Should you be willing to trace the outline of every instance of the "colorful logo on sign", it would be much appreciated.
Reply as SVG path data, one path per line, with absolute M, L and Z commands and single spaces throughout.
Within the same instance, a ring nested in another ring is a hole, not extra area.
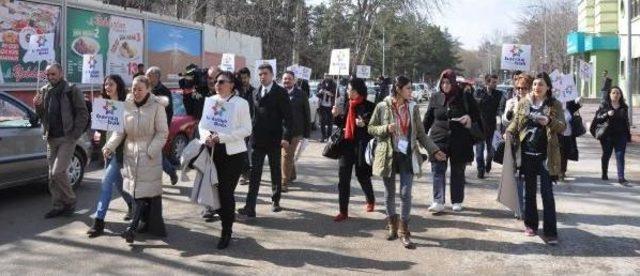
M 39 36 L 38 40 L 36 41 L 38 45 L 38 47 L 44 47 L 46 42 L 47 42 L 47 40 L 45 36 L 44 35 L 40 35 L 42 36 Z
M 215 105 L 212 106 L 212 110 L 214 111 L 214 115 L 217 116 L 219 116 L 223 114 L 226 110 L 221 102 L 216 102 Z
M 512 55 L 512 57 L 520 57 L 521 55 L 524 51 L 517 45 L 513 45 L 511 49 L 509 51 Z
M 106 101 L 104 107 L 103 105 L 103 110 L 104 108 L 106 114 L 108 115 L 111 114 L 112 116 L 117 109 L 114 104 L 110 101 Z
M 96 61 L 95 56 L 90 56 L 89 59 L 88 63 L 89 67 L 91 70 L 95 69 L 96 63 L 97 65 L 97 59 Z

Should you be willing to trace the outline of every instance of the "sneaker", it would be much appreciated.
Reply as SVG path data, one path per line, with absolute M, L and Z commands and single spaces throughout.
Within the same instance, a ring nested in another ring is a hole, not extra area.
M 543 239 L 546 244 L 553 246 L 558 244 L 558 238 L 555 236 L 545 236 Z
M 428 209 L 429 212 L 435 213 L 439 213 L 445 210 L 444 204 L 439 204 L 441 203 L 434 202 Z
M 531 237 L 536 236 L 536 230 L 535 232 L 532 228 L 526 227 L 524 233 L 525 231 L 525 235 Z
M 459 212 L 463 210 L 463 208 L 462 203 L 454 203 L 452 206 L 452 210 L 455 212 Z
M 335 221 L 333 222 L 341 222 L 348 219 L 348 215 L 343 213 L 339 213 L 339 214 L 335 216 L 333 220 Z
M 624 186 L 628 185 L 629 182 L 624 178 L 619 178 L 618 180 L 619 184 L 623 185 Z
M 366 213 L 367 212 L 373 212 L 375 208 L 375 203 L 367 203 L 365 206 Z
M 477 178 L 480 179 L 484 179 L 485 177 L 485 175 L 484 170 L 480 170 L 482 171 L 478 171 L 477 174 Z
M 245 208 L 240 208 L 242 209 L 238 209 L 237 212 L 238 214 L 244 217 L 251 218 L 255 218 L 256 216 L 255 212 L 251 212 L 249 211 Z
M 273 204 L 272 207 L 272 212 L 281 212 L 282 210 L 282 206 L 281 208 L 279 204 Z

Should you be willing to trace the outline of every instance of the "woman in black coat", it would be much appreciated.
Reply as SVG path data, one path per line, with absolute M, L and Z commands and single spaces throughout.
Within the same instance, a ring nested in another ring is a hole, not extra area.
M 349 101 L 345 108 L 347 109 L 344 115 L 340 115 L 338 108 L 334 106 L 332 113 L 335 118 L 335 122 L 338 127 L 344 129 L 343 152 L 339 160 L 339 200 L 340 212 L 333 220 L 337 222 L 343 221 L 348 218 L 348 208 L 350 193 L 350 186 L 352 171 L 355 165 L 356 175 L 358 180 L 365 194 L 367 203 L 365 207 L 367 212 L 374 212 L 375 199 L 371 181 L 372 169 L 365 161 L 365 153 L 367 144 L 372 137 L 368 132 L 368 124 L 376 105 L 366 100 L 367 90 L 365 82 L 362 79 L 354 78 L 349 81 L 347 89 Z
M 574 120 L 581 120 L 581 116 L 576 116 L 576 114 L 582 106 L 579 102 L 573 100 L 564 103 L 564 114 L 567 127 L 562 134 L 558 135 L 560 147 L 561 159 L 561 169 L 560 180 L 564 181 L 566 175 L 568 160 L 578 161 L 579 154 L 576 137 L 577 139 L 576 131 L 572 128 Z
M 609 91 L 606 91 L 606 95 L 604 99 L 596 113 L 594 123 L 599 125 L 608 122 L 608 125 L 603 135 L 599 138 L 603 151 L 601 162 L 602 170 L 602 180 L 608 180 L 608 167 L 609 161 L 614 150 L 617 162 L 618 182 L 621 184 L 627 184 L 624 173 L 625 167 L 625 153 L 627 143 L 631 141 L 630 126 L 628 116 L 628 107 L 624 99 L 621 89 L 617 86 L 613 86 Z
M 439 92 L 434 93 L 431 97 L 428 108 L 423 120 L 424 127 L 439 148 L 447 155 L 451 168 L 450 185 L 451 199 L 453 211 L 461 211 L 464 198 L 465 172 L 465 166 L 473 161 L 474 156 L 473 147 L 474 143 L 470 131 L 471 125 L 476 124 L 482 130 L 479 111 L 473 96 L 469 93 L 464 93 L 456 80 L 456 75 L 453 70 L 447 69 L 441 75 L 439 83 Z M 445 176 L 447 169 L 447 161 L 430 160 L 432 165 L 433 179 L 433 204 L 428 208 L 430 212 L 438 213 L 444 211 L 445 197 Z

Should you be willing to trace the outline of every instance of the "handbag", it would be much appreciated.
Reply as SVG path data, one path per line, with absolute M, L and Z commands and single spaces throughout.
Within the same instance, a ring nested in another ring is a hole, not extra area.
M 590 131 L 591 135 L 595 137 L 596 139 L 600 140 L 602 137 L 606 132 L 609 126 L 609 124 L 608 120 L 605 121 L 597 124 L 596 119 L 598 114 L 596 112 L 596 116 L 595 114 L 590 127 Z
M 344 133 L 342 128 L 338 128 L 329 138 L 328 142 L 326 143 L 322 153 L 323 156 L 332 159 L 336 159 L 340 158 L 343 152 L 343 147 Z
M 481 142 L 485 140 L 485 135 L 482 126 L 479 121 L 473 121 L 472 119 L 472 124 L 471 126 L 468 130 L 470 134 L 472 142 L 475 144 Z M 469 114 L 469 109 L 467 100 L 464 96 L 462 100 L 466 113 Z
M 372 138 L 367 144 L 367 146 L 365 152 L 365 161 L 369 166 L 373 166 L 373 164 L 375 156 L 375 150 L 377 146 L 377 142 L 378 144 L 377 138 Z
M 584 125 L 581 117 L 579 113 L 573 116 L 570 122 L 573 136 L 578 137 L 582 136 L 586 133 L 586 129 Z

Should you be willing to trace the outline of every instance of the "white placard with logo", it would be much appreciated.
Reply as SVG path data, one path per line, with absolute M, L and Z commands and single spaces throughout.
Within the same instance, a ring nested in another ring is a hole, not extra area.
M 258 71 L 258 67 L 263 64 L 270 64 L 273 70 L 274 75 L 278 72 L 277 69 L 277 60 L 275 59 L 271 59 L 267 60 L 256 60 L 256 72 L 257 72 Z M 256 73 L 256 77 L 258 74 Z
M 312 69 L 308 67 L 302 66 L 298 66 L 299 72 L 300 72 L 300 76 L 299 78 L 307 80 L 309 80 L 311 79 Z
M 580 63 L 579 70 L 579 75 L 581 79 L 586 80 L 590 80 L 592 77 L 593 72 L 591 64 L 582 60 L 580 60 L 579 65 Z
M 564 102 L 575 100 L 578 96 L 578 92 L 573 76 L 570 74 L 566 74 L 561 77 L 561 84 L 559 88 L 553 87 L 554 95 L 559 101 Z
M 506 70 L 511 70 L 530 71 L 531 61 L 531 45 L 513 44 L 503 44 L 502 48 L 501 63 L 501 69 Z
M 215 97 L 208 97 L 205 101 L 201 119 L 199 125 L 203 128 L 215 132 L 220 133 L 227 134 L 231 133 L 232 129 L 231 123 L 233 119 L 231 116 L 234 110 L 234 104 L 222 99 Z
M 224 71 L 228 71 L 233 72 L 235 71 L 235 54 L 228 53 L 224 53 L 222 56 L 221 64 L 220 65 L 220 69 Z
M 356 77 L 358 78 L 367 79 L 371 77 L 371 66 L 365 65 L 357 65 L 356 70 Z
M 329 71 L 329 75 L 333 75 L 338 76 L 338 75 L 345 76 L 349 76 L 350 53 L 350 49 L 333 49 L 331 53 L 330 66 Z
M 91 129 L 109 131 L 115 131 L 121 133 L 124 131 L 124 102 L 118 101 L 114 101 L 101 98 L 95 98 L 92 104 L 91 123 Z
M 44 34 L 35 34 L 31 35 L 29 41 L 28 48 L 23 58 L 23 62 L 32 62 L 49 61 L 53 61 L 55 58 L 54 41 L 55 37 L 55 33 L 48 33 Z
M 83 55 L 82 78 L 82 83 L 87 84 L 102 84 L 104 76 L 103 68 L 104 68 L 103 64 L 103 60 L 101 55 Z

